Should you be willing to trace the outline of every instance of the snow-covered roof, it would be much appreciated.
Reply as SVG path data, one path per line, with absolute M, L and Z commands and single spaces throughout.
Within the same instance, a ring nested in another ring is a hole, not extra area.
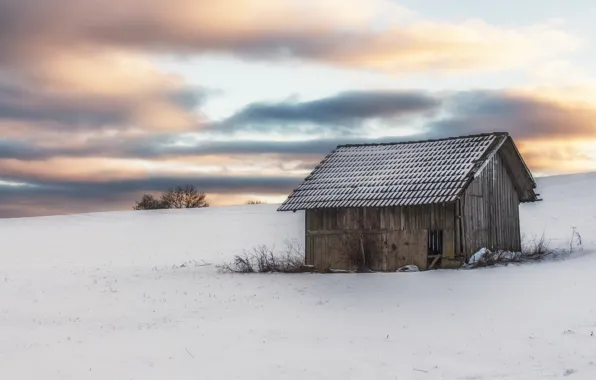
M 482 168 L 484 163 L 511 137 L 506 133 L 492 133 L 435 140 L 415 141 L 396 143 L 341 145 L 331 152 L 289 196 L 277 210 L 282 211 L 292 211 L 304 209 L 350 207 L 381 207 L 431 204 L 453 202 L 462 194 L 471 179 Z

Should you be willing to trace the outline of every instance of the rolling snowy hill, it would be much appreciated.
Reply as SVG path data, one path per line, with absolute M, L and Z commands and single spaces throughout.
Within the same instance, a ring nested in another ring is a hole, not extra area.
M 478 270 L 443 270 L 417 273 L 322 275 L 225 275 L 202 263 L 220 263 L 244 249 L 263 244 L 282 246 L 286 239 L 302 242 L 304 224 L 302 213 L 276 213 L 274 204 L 178 211 L 118 212 L 65 216 L 0 220 L 0 379 L 483 379 L 596 378 L 596 298 L 593 291 L 596 281 L 596 173 L 538 179 L 543 202 L 521 206 L 523 233 L 527 238 L 544 234 L 553 247 L 568 248 L 574 226 L 582 237 L 582 246 L 574 245 L 575 254 L 567 260 Z M 181 265 L 192 261 L 198 265 Z
M 544 233 L 545 237 L 550 240 L 553 247 L 567 248 L 574 228 L 581 235 L 584 248 L 596 250 L 596 173 L 566 175 L 538 178 L 538 192 L 544 200 L 543 202 L 524 204 L 520 207 L 522 234 L 529 238 L 535 236 L 539 236 Z

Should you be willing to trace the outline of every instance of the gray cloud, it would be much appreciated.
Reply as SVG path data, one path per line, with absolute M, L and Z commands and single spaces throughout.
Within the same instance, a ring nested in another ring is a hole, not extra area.
M 248 128 L 266 134 L 277 130 L 280 125 L 295 133 L 300 133 L 300 124 L 310 122 L 317 128 L 325 129 L 338 137 L 303 141 L 244 141 L 231 138 L 220 141 L 178 144 L 183 137 L 178 134 L 154 134 L 150 136 L 131 138 L 89 138 L 84 144 L 77 146 L 67 145 L 50 147 L 30 140 L 0 140 L 0 158 L 17 158 L 23 160 L 40 160 L 58 156 L 69 157 L 89 157 L 156 158 L 179 155 L 188 156 L 235 154 L 323 154 L 340 143 L 356 143 L 363 140 L 354 135 L 362 134 L 363 122 L 372 119 L 381 119 L 387 122 L 404 115 L 427 115 L 440 109 L 441 98 L 418 91 L 360 91 L 343 93 L 313 101 L 265 104 L 261 103 L 251 104 L 214 128 L 224 137 L 231 133 Z M 57 122 L 62 122 L 63 129 L 74 128 L 79 114 L 97 123 L 112 121 L 116 122 L 119 117 L 126 118 L 127 106 L 117 102 L 103 106 L 96 102 L 90 102 L 91 107 L 83 100 L 62 102 L 42 95 L 34 95 L 12 88 L 0 87 L 0 118 L 9 116 Z M 186 91 L 171 95 L 182 106 L 195 107 L 207 91 L 203 89 L 203 93 Z M 41 108 L 27 108 L 22 103 L 3 99 L 28 98 L 36 96 Z
M 128 119 L 127 107 L 121 103 L 115 102 L 100 102 L 96 99 L 60 99 L 59 95 L 51 95 L 40 89 L 34 91 L 0 84 L 0 119 L 22 120 L 36 122 L 45 122 L 60 123 L 63 127 L 92 126 L 120 123 Z
M 321 127 L 326 127 L 335 132 L 350 132 L 365 121 L 373 119 L 383 119 L 387 121 L 407 116 L 430 114 L 440 108 L 441 102 L 439 98 L 420 91 L 352 91 L 340 93 L 334 96 L 310 101 L 300 102 L 254 103 L 249 105 L 221 123 L 213 126 L 221 131 L 236 131 L 240 130 L 263 131 L 270 131 L 274 129 L 291 129 L 302 123 L 315 124 Z
M 27 180 L 27 186 L 0 186 L 0 195 L 20 194 L 41 195 L 57 194 L 83 198 L 88 197 L 106 196 L 115 194 L 144 191 L 149 192 L 156 192 L 163 191 L 172 186 L 189 183 L 195 185 L 203 191 L 210 193 L 229 194 L 244 192 L 254 192 L 266 194 L 276 194 L 285 193 L 300 182 L 301 178 L 291 177 L 262 177 L 222 176 L 173 176 L 171 177 L 161 177 L 105 181 L 98 181 L 50 180 L 39 179 Z M 4 180 L 21 182 L 25 179 L 18 177 L 11 177 L 3 176 Z
M 0 158 L 9 158 L 23 160 L 35 160 L 49 158 L 55 154 L 44 149 L 38 148 L 34 144 L 19 140 L 18 141 L 12 140 L 0 140 Z
M 338 145 L 362 143 L 363 141 L 372 143 L 393 141 L 405 139 L 401 137 L 386 137 L 374 139 L 360 138 L 343 138 L 339 137 L 297 141 L 270 141 L 246 140 L 216 141 L 193 146 L 161 145 L 159 138 L 150 139 L 142 142 L 137 142 L 128 147 L 126 143 L 120 146 L 121 150 L 113 152 L 116 156 L 122 153 L 129 157 L 153 158 L 179 155 L 183 156 L 228 155 L 284 154 L 297 156 L 304 155 L 324 155 Z
M 424 129 L 424 137 L 433 138 L 498 131 L 506 131 L 518 138 L 563 138 L 587 136 L 593 136 L 596 110 L 587 106 L 562 104 L 528 96 L 522 96 L 500 91 L 471 91 L 437 95 L 414 91 L 408 92 L 388 92 L 364 91 L 341 93 L 335 96 L 307 102 L 256 103 L 249 105 L 222 123 L 219 130 L 224 132 L 241 131 L 253 131 L 264 132 L 284 130 L 289 131 L 300 131 L 300 123 L 312 123 L 318 130 L 343 135 L 350 134 L 357 135 L 362 133 L 363 123 L 368 120 L 376 119 L 389 126 L 396 125 L 400 116 L 424 117 L 428 119 Z M 446 114 L 437 119 L 438 112 Z
M 428 129 L 436 133 L 456 135 L 497 131 L 508 131 L 516 138 L 523 139 L 548 138 L 571 138 L 592 137 L 594 133 L 594 122 L 596 115 L 596 110 L 585 106 L 572 105 L 563 105 L 527 96 L 514 95 L 496 91 L 470 91 L 456 94 L 446 101 L 445 110 L 452 115 L 430 124 Z
M 174 156 L 244 155 L 272 154 L 299 157 L 303 155 L 324 155 L 340 144 L 377 143 L 401 141 L 411 139 L 411 136 L 407 137 L 385 137 L 372 139 L 351 137 L 347 138 L 331 138 L 297 141 L 260 141 L 250 140 L 216 141 L 187 146 L 181 145 L 172 145 L 171 142 L 176 140 L 176 135 L 166 135 L 139 139 L 121 140 L 104 139 L 93 141 L 79 147 L 44 147 L 20 140 L 10 140 L 0 141 L 0 158 L 15 158 L 23 161 L 44 160 L 55 157 L 71 157 L 75 158 L 92 157 L 129 158 L 156 159 Z M 428 134 L 419 134 L 414 138 L 426 138 Z

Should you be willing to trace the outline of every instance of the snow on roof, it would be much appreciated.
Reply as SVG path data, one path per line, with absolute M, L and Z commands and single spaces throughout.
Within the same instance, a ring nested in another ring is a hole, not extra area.
M 341 145 L 331 152 L 289 196 L 277 210 L 282 211 L 292 211 L 304 209 L 350 207 L 379 207 L 417 205 L 443 203 L 455 201 L 468 184 L 468 180 L 479 170 L 490 156 L 508 137 L 508 133 L 490 133 L 492 134 L 473 135 L 436 140 L 414 141 L 397 143 Z

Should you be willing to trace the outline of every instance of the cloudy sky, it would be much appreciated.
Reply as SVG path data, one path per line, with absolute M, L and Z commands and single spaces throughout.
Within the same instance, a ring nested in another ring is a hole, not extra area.
M 169 0 L 0 0 L 0 217 L 11 217 L 129 209 L 143 192 L 159 192 L 173 185 L 193 183 L 206 192 L 213 205 L 244 203 L 248 198 L 278 203 L 336 144 L 350 142 L 391 141 L 495 131 L 510 131 L 535 175 L 543 175 L 596 170 L 596 32 L 591 24 L 596 17 L 596 4 L 589 0 L 507 0 L 489 3 L 470 0 Z

